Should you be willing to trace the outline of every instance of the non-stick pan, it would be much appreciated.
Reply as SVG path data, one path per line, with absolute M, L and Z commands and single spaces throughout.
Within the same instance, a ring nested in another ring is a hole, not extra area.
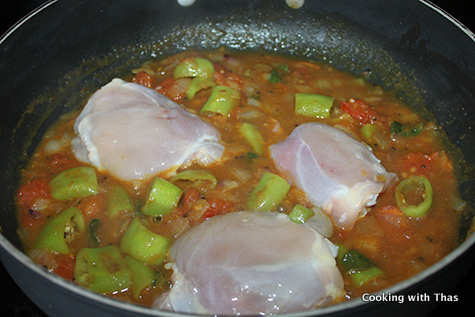
M 142 62 L 188 49 L 215 49 L 224 45 L 232 50 L 264 51 L 308 58 L 324 62 L 354 74 L 369 73 L 369 80 L 392 91 L 405 102 L 434 120 L 446 130 L 460 178 L 460 190 L 469 207 L 464 214 L 459 231 L 460 246 L 437 264 L 412 278 L 385 291 L 395 294 L 448 293 L 458 284 L 472 263 L 475 236 L 471 235 L 474 201 L 474 142 L 472 135 L 474 112 L 474 34 L 428 2 L 413 0 L 386 1 L 370 0 L 307 0 L 301 9 L 290 9 L 283 0 L 198 0 L 191 6 L 183 7 L 175 1 L 156 0 L 66 1 L 49 1 L 8 31 L 0 40 L 0 172 L 2 185 L 0 211 L 0 257 L 5 267 L 22 290 L 48 315 L 138 316 L 173 315 L 109 299 L 80 288 L 46 272 L 23 255 L 16 231 L 14 196 L 19 182 L 19 174 L 47 127 L 62 114 L 81 106 L 91 93 L 114 77 L 125 75 Z M 422 315 L 432 310 L 438 302 L 365 302 L 358 300 L 299 314 L 336 316 L 351 315 Z

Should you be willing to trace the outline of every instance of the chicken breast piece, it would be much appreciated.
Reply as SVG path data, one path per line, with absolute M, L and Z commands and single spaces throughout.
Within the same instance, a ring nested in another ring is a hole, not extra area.
M 219 140 L 219 133 L 215 128 L 201 120 L 198 116 L 189 113 L 184 108 L 155 91 L 138 84 L 126 82 L 120 79 L 114 79 L 91 96 L 87 104 L 77 119 L 74 127 L 78 135 L 73 141 L 74 154 L 80 161 L 92 164 L 100 171 L 106 171 L 118 178 L 126 181 L 137 180 L 146 180 L 164 171 L 172 172 L 185 163 L 195 160 L 201 164 L 207 165 L 220 159 L 224 149 Z
M 270 147 L 271 155 L 278 169 L 289 182 L 295 185 L 305 192 L 308 198 L 314 205 L 323 209 L 328 213 L 337 227 L 351 229 L 359 216 L 365 214 L 367 207 L 374 205 L 379 194 L 386 189 L 396 180 L 397 176 L 392 173 L 388 173 L 371 151 L 369 147 L 355 139 L 350 135 L 336 128 L 321 123 L 306 123 L 296 128 L 287 139 Z
M 335 258 L 338 248 L 307 225 L 292 223 L 287 215 L 273 212 L 241 211 L 213 217 L 193 228 L 177 240 L 171 248 L 169 268 L 173 269 L 171 290 L 157 298 L 154 303 L 154 308 L 183 312 L 210 314 L 256 315 L 302 311 L 310 309 L 316 305 L 332 302 L 336 298 L 344 296 L 342 276 L 337 268 Z

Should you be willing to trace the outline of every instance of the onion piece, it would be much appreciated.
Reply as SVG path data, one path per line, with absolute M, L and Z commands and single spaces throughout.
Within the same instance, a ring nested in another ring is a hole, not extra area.
M 253 99 L 252 97 L 247 99 L 247 104 L 250 106 L 261 107 L 262 105 L 262 103 L 258 100 L 254 98 Z
M 40 265 L 45 267 L 49 270 L 51 271 L 57 268 L 58 264 L 56 260 L 54 259 L 53 255 L 50 251 L 39 249 L 31 249 L 27 254 L 34 262 Z
M 315 215 L 309 218 L 306 223 L 308 225 L 327 238 L 331 237 L 333 234 L 334 229 L 332 220 L 331 219 L 322 209 L 315 207 L 311 209 L 315 214 Z
M 252 176 L 252 172 L 244 168 L 234 167 L 233 167 L 231 171 L 231 173 L 239 182 L 244 183 L 248 181 Z
M 241 120 L 243 119 L 246 120 L 250 120 L 259 118 L 263 116 L 263 113 L 255 109 L 251 109 L 251 110 L 244 111 L 238 114 L 237 118 Z M 248 99 L 248 101 L 251 100 L 256 100 L 251 98 L 252 99 Z M 250 104 L 249 101 L 248 104 Z

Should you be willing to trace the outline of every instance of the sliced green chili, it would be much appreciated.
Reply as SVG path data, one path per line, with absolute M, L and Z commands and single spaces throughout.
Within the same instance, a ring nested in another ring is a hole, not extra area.
M 400 182 L 396 189 L 395 195 L 397 204 L 400 210 L 409 217 L 422 217 L 428 212 L 431 207 L 433 199 L 433 190 L 429 180 L 423 176 L 410 176 L 410 177 Z M 413 202 L 407 202 L 412 197 Z
M 176 207 L 183 192 L 180 188 L 169 182 L 161 178 L 155 177 L 151 185 L 142 211 L 144 215 L 155 217 L 161 217 L 173 211 Z
M 216 85 L 211 78 L 207 78 L 195 77 L 197 78 L 193 78 L 193 79 L 190 86 L 186 92 L 188 100 L 192 100 L 197 92 L 206 89 L 217 86 Z
M 126 232 L 121 239 L 120 244 L 120 250 L 125 253 L 146 264 L 156 266 L 162 263 L 166 255 L 168 248 L 170 242 L 168 238 L 164 237 L 153 232 L 143 225 L 138 218 L 135 218 L 130 225 Z
M 346 273 L 348 273 L 351 279 L 356 286 L 362 286 L 368 282 L 384 274 L 384 272 L 374 265 L 374 263 L 369 259 L 353 248 L 349 250 L 345 247 L 339 246 L 339 253 L 337 259 L 344 269 Z
M 186 170 L 179 173 L 174 176 L 170 181 L 171 183 L 176 184 L 177 182 L 184 181 L 191 182 L 191 186 L 199 188 L 203 186 L 205 183 L 209 183 L 211 189 L 215 188 L 217 184 L 217 180 L 215 176 L 211 173 L 207 171 L 203 170 Z
M 157 278 L 157 275 L 154 270 L 150 268 L 141 262 L 130 256 L 126 256 L 125 259 L 128 265 L 131 275 L 131 279 L 132 283 L 131 288 L 132 293 L 135 298 L 139 297 L 142 290 L 147 287 L 153 285 Z
M 264 140 L 261 134 L 257 128 L 253 125 L 249 123 L 243 123 L 240 127 L 240 132 L 244 137 L 246 140 L 250 145 L 256 154 L 261 155 L 262 155 L 264 148 Z
M 95 218 L 91 220 L 88 226 L 88 235 L 90 243 L 93 247 L 98 247 L 100 243 L 100 240 L 98 236 L 97 235 L 97 231 L 101 224 L 100 220 L 96 218 Z
M 40 249 L 46 249 L 55 252 L 66 254 L 72 253 L 70 251 L 69 243 L 80 233 L 85 229 L 85 220 L 81 211 L 78 208 L 72 207 L 63 211 L 51 219 L 42 229 L 35 244 L 35 248 Z
M 331 109 L 333 105 L 334 99 L 333 97 L 323 96 L 325 95 L 302 93 L 295 93 L 295 113 L 298 114 L 311 117 L 324 118 L 329 118 Z
M 108 203 L 106 212 L 108 216 L 112 218 L 116 216 L 121 212 L 127 210 L 134 210 L 135 208 L 131 198 L 127 193 L 125 189 L 117 185 L 112 188 L 110 196 L 108 198 Z
M 277 175 L 267 172 L 265 172 L 256 187 L 251 194 L 247 203 L 247 207 L 252 210 L 273 211 L 277 206 L 285 197 L 290 189 L 290 185 L 284 179 Z
M 316 214 L 311 210 L 299 204 L 298 204 L 296 205 L 295 205 L 291 212 L 290 211 L 289 216 L 290 220 L 296 223 L 304 223 L 310 218 Z
M 76 283 L 98 293 L 109 293 L 129 288 L 131 281 L 130 273 L 126 262 L 122 256 L 117 246 L 108 246 L 99 248 L 84 248 L 79 251 L 76 258 L 76 263 L 74 269 L 74 275 Z
M 378 133 L 378 127 L 373 124 L 367 123 L 369 124 L 365 124 L 360 130 L 362 136 L 365 141 L 370 141 L 372 137 L 375 133 Z
M 215 86 L 209 98 L 201 110 L 201 113 L 205 112 L 209 112 L 227 116 L 235 106 L 239 104 L 241 96 L 239 90 L 234 89 L 226 86 Z
M 358 271 L 354 271 L 348 272 L 350 275 L 350 277 L 354 284 L 358 286 L 362 286 L 368 282 L 380 276 L 384 275 L 384 272 L 377 267 L 373 266 L 369 268 L 364 270 Z
M 419 135 L 423 130 L 423 124 L 421 123 L 418 124 L 413 126 L 407 125 L 405 125 L 397 121 L 393 121 L 391 124 L 390 128 L 390 132 L 398 134 L 405 137 L 413 137 Z
M 338 252 L 337 259 L 338 263 L 341 263 L 342 260 L 345 255 L 349 250 L 346 246 L 337 243 L 333 243 L 338 247 Z
M 350 249 L 352 250 L 347 251 L 342 258 L 341 263 L 343 267 L 344 267 L 346 271 L 356 271 L 363 270 L 369 268 L 374 265 L 371 260 L 366 257 L 356 250 L 354 249 Z
M 192 58 L 187 58 L 180 63 L 175 69 L 173 74 L 175 79 L 180 78 L 189 77 L 212 78 L 214 74 L 214 67 L 212 63 L 208 60 L 203 58 L 196 57 Z
M 52 197 L 57 200 L 68 200 L 74 198 L 83 197 L 96 194 L 98 193 L 98 184 L 95 169 L 91 167 L 75 167 L 62 172 L 51 180 L 50 184 Z

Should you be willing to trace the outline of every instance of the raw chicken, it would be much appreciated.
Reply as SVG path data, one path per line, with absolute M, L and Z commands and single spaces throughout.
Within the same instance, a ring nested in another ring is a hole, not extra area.
M 77 119 L 74 127 L 79 136 L 73 140 L 73 148 L 76 156 L 80 161 L 92 164 L 100 171 L 107 171 L 114 176 L 123 180 L 146 180 L 162 172 L 173 172 L 182 164 L 195 160 L 204 166 L 220 159 L 225 148 L 219 143 L 219 134 L 217 130 L 194 115 L 187 112 L 184 108 L 153 90 L 138 84 L 126 82 L 120 79 L 115 79 L 93 94 Z
M 333 244 L 307 225 L 292 223 L 287 215 L 275 212 L 241 211 L 213 217 L 193 228 L 177 240 L 171 249 L 169 267 L 173 268 L 172 285 L 171 290 L 157 298 L 154 303 L 154 308 L 183 312 L 208 314 L 241 315 L 271 314 L 301 311 L 310 309 L 316 305 L 330 303 L 335 299 L 344 296 L 342 276 L 336 266 L 335 258 L 338 249 Z
M 398 178 L 395 174 L 387 172 L 371 151 L 369 147 L 358 141 L 348 134 L 336 128 L 321 123 L 306 123 L 296 128 L 287 139 L 270 147 L 271 155 L 278 169 L 289 182 L 294 184 L 306 193 L 307 197 L 314 205 L 323 209 L 328 213 L 337 227 L 351 229 L 359 216 L 365 214 L 367 207 L 374 205 L 379 194 L 390 186 Z

